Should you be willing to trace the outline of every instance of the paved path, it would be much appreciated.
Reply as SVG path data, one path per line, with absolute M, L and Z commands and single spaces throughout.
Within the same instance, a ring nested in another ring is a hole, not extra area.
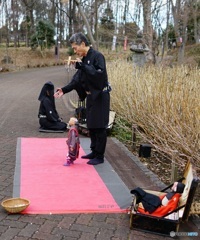
M 63 137 L 63 133 L 38 133 L 39 126 L 37 117 L 39 104 L 37 99 L 42 86 L 47 81 L 52 81 L 56 87 L 65 85 L 70 74 L 68 73 L 61 67 L 33 69 L 14 73 L 0 73 L 0 80 L 0 162 L 1 166 L 0 171 L 0 201 L 12 197 L 14 168 L 15 168 L 16 149 L 17 137 Z M 162 239 L 171 239 L 170 237 L 166 237 L 134 231 L 129 229 L 129 218 L 127 214 L 77 214 L 55 215 L 9 215 L 0 207 L 0 240 L 38 240 L 36 239 L 60 240 L 64 239 L 71 240 L 125 240 Z M 128 188 L 131 189 L 137 186 L 155 189 L 161 189 L 163 184 L 149 171 L 120 143 L 115 139 L 109 137 L 106 152 L 106 158 L 111 164 Z M 67 121 L 74 112 L 65 95 L 65 98 L 56 100 L 57 109 L 63 119 Z M 198 231 L 197 227 L 192 220 L 180 229 L 185 232 L 190 230 Z M 184 237 L 178 239 L 198 239 Z

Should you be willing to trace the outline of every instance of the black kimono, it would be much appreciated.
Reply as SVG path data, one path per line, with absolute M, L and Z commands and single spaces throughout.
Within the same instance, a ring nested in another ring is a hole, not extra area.
M 66 130 L 66 128 L 67 124 L 63 122 L 62 121 L 59 116 L 55 106 L 54 91 L 54 85 L 50 82 L 46 82 L 48 83 L 45 83 L 41 91 L 38 99 L 40 102 L 40 104 L 38 116 L 40 125 L 42 129 L 49 130 Z
M 91 150 L 95 151 L 97 158 L 104 159 L 104 155 L 107 138 L 106 128 L 107 128 L 109 121 L 110 99 L 110 90 L 108 86 L 108 80 L 106 68 L 105 59 L 103 55 L 99 52 L 91 48 L 90 48 L 86 56 L 82 58 L 82 62 L 77 62 L 76 67 L 77 71 L 68 85 L 62 88 L 63 93 L 67 93 L 73 90 L 76 90 L 81 100 L 84 100 L 86 97 L 86 112 L 87 126 L 90 132 L 91 142 Z

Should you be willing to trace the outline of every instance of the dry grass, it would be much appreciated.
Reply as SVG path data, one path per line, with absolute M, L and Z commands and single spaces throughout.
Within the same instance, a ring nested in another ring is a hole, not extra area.
M 44 67 L 47 66 L 63 65 L 65 64 L 65 60 L 69 58 L 68 49 L 66 48 L 60 48 L 59 51 L 59 57 L 55 56 L 55 50 L 54 48 L 48 49 L 42 52 L 41 52 L 38 47 L 36 50 L 32 50 L 29 48 L 24 47 L 16 48 L 12 47 L 8 48 L 4 47 L 0 47 L 0 67 L 2 67 L 7 71 L 15 71 L 22 70 L 26 68 Z M 107 61 L 115 59 L 127 59 L 130 53 L 127 51 L 123 51 L 123 49 L 119 49 L 118 51 L 112 51 L 109 49 L 102 49 L 102 53 L 106 56 Z M 10 57 L 12 61 L 12 63 L 2 63 L 2 60 L 6 58 L 4 57 Z
M 21 47 L 19 48 L 7 48 L 9 49 L 4 48 L 0 48 L 0 66 L 10 71 L 14 70 L 22 70 L 26 68 L 44 67 L 47 66 L 63 65 L 64 64 L 64 60 L 68 57 L 67 50 L 65 49 L 60 49 L 59 56 L 59 58 L 55 56 L 53 48 L 49 50 L 47 50 L 43 52 L 39 51 L 38 49 L 34 51 L 29 48 Z M 12 65 L 11 63 L 7 64 L 3 64 L 1 60 L 8 56 L 12 59 Z
M 151 143 L 154 147 L 162 156 L 170 161 L 175 158 L 177 165 L 181 166 L 185 165 L 186 161 L 190 159 L 197 169 L 200 169 L 200 101 L 199 93 L 200 85 L 200 73 L 198 68 L 191 69 L 187 67 L 165 68 L 159 67 L 133 68 L 132 64 L 121 60 L 108 64 L 108 68 L 109 80 L 113 88 L 111 93 L 112 99 L 111 105 L 113 110 L 116 111 L 117 115 L 120 119 L 124 119 L 131 124 L 136 124 L 138 127 L 138 132 L 144 141 Z

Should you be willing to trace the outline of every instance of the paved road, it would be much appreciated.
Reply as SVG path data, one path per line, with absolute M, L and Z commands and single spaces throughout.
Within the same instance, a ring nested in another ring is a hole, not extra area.
M 56 87 L 65 85 L 71 73 L 67 73 L 63 67 L 32 69 L 21 72 L 9 73 L 0 73 L 0 80 L 0 162 L 1 166 L 0 171 L 0 201 L 12 197 L 13 179 L 15 165 L 17 137 L 63 137 L 63 133 L 51 133 L 47 134 L 38 132 L 39 123 L 37 118 L 39 103 L 37 99 L 42 86 L 47 81 L 52 81 Z M 129 230 L 129 218 L 127 214 L 77 214 L 55 215 L 9 215 L 0 207 L 0 240 L 38 240 L 36 239 L 60 240 L 64 239 L 71 240 L 125 240 L 162 239 L 171 239 L 171 238 Z M 120 143 L 115 139 L 109 137 L 106 153 L 106 158 L 112 165 L 129 189 L 131 189 L 137 186 L 155 189 L 161 189 L 163 185 L 154 174 L 150 172 Z M 66 96 L 62 99 L 56 100 L 57 109 L 63 119 L 67 121 L 74 111 L 69 102 Z M 183 231 L 193 230 L 197 232 L 197 227 L 191 221 L 183 227 Z M 187 239 L 193 239 L 192 237 Z

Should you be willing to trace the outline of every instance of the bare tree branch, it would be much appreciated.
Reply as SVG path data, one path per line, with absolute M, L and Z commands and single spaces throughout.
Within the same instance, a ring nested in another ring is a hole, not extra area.
M 94 40 L 93 36 L 89 23 L 85 14 L 81 6 L 79 1 L 77 0 L 75 0 L 77 6 L 80 12 L 81 16 L 82 16 L 87 29 L 88 36 L 94 49 L 97 49 L 96 41 Z

